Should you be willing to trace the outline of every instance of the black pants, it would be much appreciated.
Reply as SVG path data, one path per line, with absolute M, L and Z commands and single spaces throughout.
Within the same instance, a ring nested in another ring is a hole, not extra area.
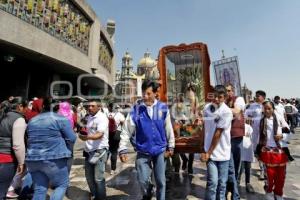
M 250 183 L 251 169 L 251 162 L 243 161 L 241 164 L 240 172 L 239 175 L 238 180 L 241 181 L 241 176 L 244 170 L 245 172 L 245 182 L 246 184 Z
M 287 114 L 287 122 L 290 126 L 291 131 L 294 132 L 294 127 L 295 129 L 296 125 L 295 122 L 296 124 L 295 120 L 296 122 L 295 115 L 289 114 Z
M 181 163 L 179 154 L 177 153 L 175 153 L 172 157 L 172 165 L 174 168 L 175 172 L 179 172 L 180 171 L 180 167 Z
M 194 154 L 190 153 L 188 159 L 187 156 L 184 154 L 180 154 L 180 156 L 183 162 L 183 167 L 184 165 L 183 169 L 186 168 L 186 164 L 188 164 L 188 170 L 191 171 L 192 171 L 193 168 Z
M 2 200 L 6 198 L 6 194 L 10 185 L 12 181 L 14 176 L 15 176 L 17 164 L 15 163 L 0 163 L 0 200 Z
M 109 148 L 110 154 L 111 166 L 111 170 L 116 170 L 116 167 L 118 155 L 118 149 L 120 140 L 115 140 L 112 138 L 110 138 L 109 141 Z

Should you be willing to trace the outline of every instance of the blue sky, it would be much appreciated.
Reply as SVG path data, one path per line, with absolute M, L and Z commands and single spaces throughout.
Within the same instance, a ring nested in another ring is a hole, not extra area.
M 112 19 L 116 20 L 115 48 L 117 56 L 117 66 L 121 67 L 121 58 L 127 49 L 133 57 L 135 66 L 147 49 L 152 53 L 152 57 L 156 58 L 160 48 L 166 45 L 184 43 L 203 42 L 208 45 L 211 60 L 213 61 L 221 58 L 221 50 L 225 49 L 225 56 L 238 56 L 240 67 L 242 83 L 246 82 L 248 87 L 254 91 L 261 89 L 265 90 L 270 98 L 276 95 L 287 97 L 300 96 L 300 0 L 182 0 L 87 0 L 100 18 L 102 23 L 106 23 L 107 19 Z M 212 82 L 215 77 L 212 73 Z

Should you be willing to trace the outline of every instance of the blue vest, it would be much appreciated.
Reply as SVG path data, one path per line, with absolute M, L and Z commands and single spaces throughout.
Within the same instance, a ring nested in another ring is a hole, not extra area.
M 136 128 L 136 147 L 137 151 L 143 153 L 148 154 L 152 156 L 155 156 L 165 151 L 167 146 L 167 140 L 165 128 L 165 120 L 167 115 L 168 109 L 167 105 L 159 101 L 154 105 L 153 110 L 153 115 L 152 120 L 148 114 L 146 106 L 139 104 L 135 105 L 133 109 L 130 114 L 135 124 Z

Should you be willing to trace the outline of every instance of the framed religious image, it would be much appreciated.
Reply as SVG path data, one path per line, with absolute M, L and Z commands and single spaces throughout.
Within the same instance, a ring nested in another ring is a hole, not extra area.
M 222 59 L 213 63 L 215 73 L 216 83 L 217 84 L 221 85 L 232 84 L 235 90 L 236 95 L 238 96 L 242 96 L 241 87 L 240 73 L 239 70 L 238 58 L 236 56 L 234 57 L 233 57 Z
M 175 139 L 175 151 L 182 153 L 198 153 L 202 152 L 203 136 L 202 111 L 206 102 L 210 101 L 208 94 L 212 91 L 212 87 L 210 85 L 210 69 L 209 71 L 210 61 L 206 44 L 200 43 L 195 43 L 188 45 L 182 44 L 178 46 L 169 46 L 163 47 L 160 51 L 158 61 L 158 67 L 160 75 L 160 81 L 161 85 L 160 94 L 160 100 L 167 103 L 169 107 L 174 129 Z

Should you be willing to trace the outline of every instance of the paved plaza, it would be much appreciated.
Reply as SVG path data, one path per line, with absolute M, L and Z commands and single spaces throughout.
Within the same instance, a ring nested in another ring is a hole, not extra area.
M 135 157 L 135 153 L 131 150 L 129 163 L 121 164 L 118 159 L 118 164 L 117 173 L 113 175 L 110 175 L 109 160 L 107 164 L 105 176 L 106 176 L 108 200 L 138 200 L 142 198 L 139 189 L 139 185 L 136 178 L 136 172 L 134 163 Z M 167 194 L 166 198 L 172 200 L 185 200 L 204 199 L 206 179 L 205 175 L 206 171 L 205 164 L 199 161 L 199 156 L 195 156 L 194 169 L 194 175 L 188 175 L 187 172 L 180 172 L 180 174 L 173 173 L 170 181 L 167 185 Z M 88 200 L 88 191 L 89 191 L 84 174 L 84 159 L 82 156 L 83 143 L 78 139 L 75 149 L 75 157 L 71 175 L 71 186 L 68 193 L 68 199 L 66 196 L 65 200 Z M 295 158 L 294 162 L 288 164 L 287 173 L 287 178 L 284 191 L 285 196 L 285 200 L 296 200 L 300 199 L 300 175 L 299 171 L 300 161 L 300 129 L 297 129 L 296 133 L 290 143 L 290 149 Z M 254 163 L 252 173 L 251 182 L 255 190 L 255 194 L 246 194 L 243 176 L 242 178 L 240 190 L 242 199 L 249 200 L 259 200 L 264 199 L 263 181 L 258 180 L 259 171 L 257 163 Z

